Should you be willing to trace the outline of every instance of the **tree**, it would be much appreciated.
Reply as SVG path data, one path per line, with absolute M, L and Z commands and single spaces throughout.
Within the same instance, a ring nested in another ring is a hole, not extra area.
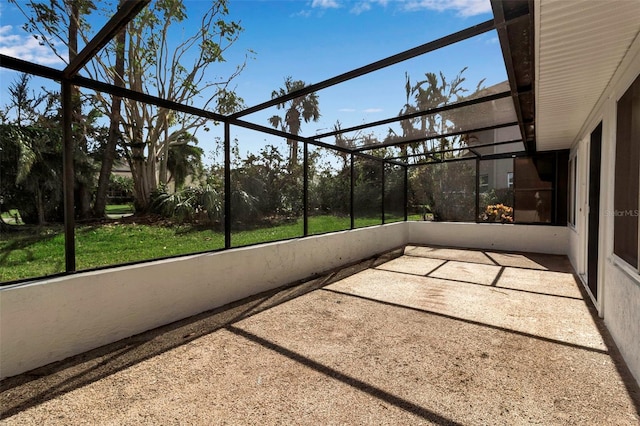
M 35 223 L 42 224 L 49 221 L 62 221 L 62 142 L 60 100 L 59 92 L 47 92 L 37 95 L 29 90 L 30 77 L 22 73 L 9 88 L 10 97 L 0 116 L 2 120 L 2 129 L 0 133 L 0 149 L 2 164 L 2 175 L 0 184 L 2 203 L 19 210 L 25 223 Z M 90 187 L 94 174 L 94 170 L 91 159 L 81 150 L 76 150 L 74 154 L 75 172 L 74 180 L 77 189 L 83 184 Z M 96 125 L 97 116 L 94 109 L 84 116 L 80 109 L 83 126 L 81 130 L 83 137 L 87 144 L 94 142 L 102 133 L 103 129 Z
M 128 27 L 129 43 L 126 74 L 131 88 L 138 91 L 155 94 L 160 97 L 184 104 L 193 105 L 196 98 L 200 99 L 200 107 L 227 114 L 236 111 L 243 101 L 227 88 L 231 82 L 244 68 L 244 63 L 238 66 L 230 76 L 213 81 L 205 79 L 209 74 L 209 65 L 224 61 L 224 53 L 237 39 L 242 29 L 238 22 L 225 21 L 228 11 L 225 0 L 214 1 L 202 17 L 199 28 L 176 45 L 171 42 L 170 24 L 185 22 L 187 16 L 183 1 L 171 0 L 154 3 L 144 10 Z M 134 178 L 137 210 L 146 211 L 150 195 L 159 183 L 166 183 L 168 176 L 167 165 L 170 147 L 181 142 L 186 133 L 192 133 L 207 124 L 207 119 L 125 99 L 124 138 L 128 156 Z
M 197 144 L 197 140 L 191 134 L 185 134 L 182 142 L 171 146 L 168 155 L 167 167 L 169 174 L 167 183 L 173 181 L 175 186 L 176 190 L 183 187 L 188 177 L 197 178 L 201 176 L 203 172 L 202 158 L 204 154 L 203 149 L 189 143 L 190 142 Z
M 22 9 L 21 4 L 14 0 L 10 0 L 24 13 L 28 20 L 23 28 L 33 33 L 35 38 L 43 44 L 49 45 L 57 56 L 67 62 L 73 61 L 78 52 L 78 40 L 82 32 L 88 28 L 88 24 L 85 18 L 96 7 L 92 0 L 69 0 L 42 2 L 29 1 L 26 5 L 30 9 L 30 13 Z M 86 159 L 88 152 L 86 126 L 82 116 L 82 102 L 79 88 L 73 87 L 71 96 L 73 127 L 73 139 L 77 150 L 83 151 L 79 154 Z M 93 179 L 79 179 L 74 184 L 76 215 L 85 218 L 90 216 Z M 67 49 L 66 55 L 56 49 L 54 39 L 61 40 Z
M 125 42 L 120 38 L 110 44 L 84 68 L 93 79 L 116 82 L 123 75 L 125 85 L 131 89 L 183 104 L 192 105 L 198 100 L 198 107 L 226 114 L 236 111 L 243 102 L 229 87 L 230 83 L 244 68 L 246 61 L 236 67 L 229 76 L 211 78 L 211 65 L 225 61 L 224 54 L 234 43 L 243 29 L 238 22 L 228 20 L 227 0 L 215 0 L 202 15 L 199 26 L 186 27 L 182 33 L 172 30 L 177 25 L 186 24 L 187 15 L 183 0 L 157 0 L 144 9 L 126 28 Z M 121 125 L 122 144 L 133 175 L 136 212 L 145 212 L 149 208 L 150 196 L 160 183 L 166 183 L 168 176 L 169 149 L 187 133 L 193 134 L 207 123 L 207 119 L 123 98 L 123 113 Z M 70 40 L 58 30 L 59 24 L 77 21 L 79 34 L 86 42 L 91 29 L 81 13 L 91 11 L 92 2 L 79 0 L 65 0 L 64 5 L 79 6 L 80 15 L 76 18 L 72 11 L 56 2 L 38 2 L 30 0 L 28 4 L 31 13 L 25 13 L 29 19 L 27 27 L 32 30 L 41 41 L 55 49 L 56 41 L 69 45 Z M 97 92 L 94 96 L 104 114 L 112 118 L 112 128 L 117 108 L 112 105 L 117 101 Z M 124 74 L 118 60 L 123 57 L 118 51 L 125 45 Z M 112 11 L 103 9 L 102 13 L 112 15 Z M 115 137 L 115 129 L 110 137 Z
M 356 141 L 359 137 L 359 133 L 352 137 L 348 137 L 341 133 L 337 133 L 335 136 L 335 142 L 336 146 L 343 148 L 349 149 L 353 149 L 356 145 Z M 350 160 L 350 154 L 344 151 L 337 151 L 337 155 L 341 157 L 343 161 L 343 169 L 347 170 Z M 333 127 L 333 132 L 341 132 L 341 124 L 339 120 L 337 120 Z
M 274 145 L 267 145 L 259 151 L 258 155 L 250 155 L 245 159 L 241 161 L 239 167 L 232 170 L 232 177 L 231 181 L 239 183 L 239 187 L 254 199 L 254 216 L 244 220 L 260 221 L 266 218 L 288 217 L 300 215 L 303 205 L 302 196 L 302 184 L 297 175 L 288 171 L 285 158 Z
M 9 121 L 9 115 L 14 114 L 15 118 L 13 121 L 15 125 L 20 126 L 36 121 L 40 115 L 38 108 L 48 96 L 44 95 L 29 94 L 29 83 L 31 76 L 25 73 L 21 73 L 14 82 L 8 86 L 9 94 L 8 103 L 2 113 L 2 119 L 3 123 Z
M 286 109 L 284 117 L 276 115 L 269 118 L 269 122 L 275 129 L 279 128 L 283 131 L 298 136 L 300 132 L 302 120 L 307 123 L 311 121 L 317 122 L 320 117 L 319 103 L 317 94 L 313 92 L 303 96 L 277 104 L 277 109 Z M 302 80 L 293 80 L 291 76 L 285 79 L 285 86 L 277 91 L 272 91 L 272 99 L 303 89 L 307 85 Z M 289 155 L 289 168 L 291 172 L 298 164 L 298 140 L 289 138 L 286 140 L 290 150 Z
M 62 187 L 60 183 L 61 165 L 51 161 L 52 157 L 61 157 L 60 144 L 60 132 L 53 129 L 51 133 L 44 131 L 33 125 L 37 122 L 43 123 L 52 112 L 48 107 L 52 105 L 48 96 L 30 93 L 29 84 L 31 77 L 27 74 L 20 74 L 14 82 L 9 85 L 9 99 L 2 112 L 2 124 L 0 126 L 0 202 L 2 211 L 17 209 L 25 223 L 45 223 L 47 204 L 45 200 L 61 201 Z M 48 108 L 43 112 L 40 107 Z
M 467 221 L 475 219 L 475 163 L 473 167 L 468 160 L 452 163 L 438 163 L 412 168 L 409 178 L 410 182 L 409 203 L 415 206 L 419 205 L 426 206 L 440 220 Z M 451 137 L 439 136 L 444 134 L 457 132 L 463 129 L 461 116 L 455 116 L 456 112 L 445 112 L 430 114 L 416 118 L 400 121 L 403 132 L 402 138 L 392 133 L 388 138 L 395 140 L 424 138 L 423 140 L 405 145 L 403 154 L 407 154 L 407 148 L 411 149 L 413 154 L 418 154 L 417 160 L 425 160 L 429 159 L 439 161 L 463 156 L 469 135 L 462 135 Z M 477 96 L 483 89 L 484 79 L 479 82 L 471 95 L 464 96 L 469 91 L 463 86 L 466 80 L 463 76 L 466 66 L 449 82 L 443 73 L 425 73 L 425 79 L 412 84 L 410 77 L 406 74 L 405 92 L 407 101 L 400 113 L 400 116 L 443 106 Z M 457 148 L 461 150 L 443 152 Z
M 3 211 L 17 209 L 25 223 L 43 224 L 48 220 L 54 219 L 55 212 L 61 212 L 59 203 L 62 199 L 61 170 L 62 160 L 60 122 L 56 112 L 56 99 L 54 94 L 37 95 L 29 90 L 30 75 L 22 74 L 9 87 L 9 100 L 2 113 L 2 125 L 0 125 L 0 192 L 0 202 Z
M 31 126 L 20 126 L 13 124 L 1 124 L 0 129 L 0 150 L 2 154 L 0 161 L 0 200 L 3 212 L 12 209 L 18 210 L 24 223 L 41 225 L 52 220 L 56 221 L 61 219 L 62 183 L 62 165 L 61 135 L 52 128 L 44 129 Z
M 108 191 L 111 180 L 111 174 L 116 157 L 116 153 L 118 142 L 122 138 L 120 130 L 121 118 L 121 109 L 122 99 L 118 96 L 112 95 L 111 100 L 109 119 L 110 124 L 102 158 L 100 171 L 93 210 L 94 217 L 104 217 L 105 213 Z M 126 31 L 124 28 L 116 35 L 114 49 L 115 63 L 113 69 L 113 82 L 116 87 L 124 87 L 125 54 Z M 119 0 L 121 6 L 125 0 Z
M 381 161 L 376 160 L 366 157 L 354 156 L 354 212 L 357 217 L 380 217 L 381 212 L 382 192 L 382 169 L 383 165 Z
M 463 75 L 468 67 L 464 67 L 450 82 L 441 71 L 437 74 L 431 72 L 425 73 L 425 79 L 412 84 L 409 74 L 405 74 L 406 83 L 405 84 L 406 104 L 400 112 L 400 116 L 444 106 L 464 100 L 468 90 L 462 84 L 467 80 Z M 453 112 L 442 112 L 437 114 L 424 115 L 420 117 L 401 121 L 401 127 L 403 131 L 402 138 L 407 139 L 425 138 L 424 142 L 415 142 L 410 145 L 413 152 L 427 154 L 434 151 L 439 151 L 462 146 L 464 142 L 463 137 L 437 137 L 440 135 L 456 131 L 456 120 L 460 117 L 455 117 Z M 471 96 L 477 95 L 483 88 L 484 78 L 477 85 Z
M 429 213 L 434 213 L 437 220 L 448 221 L 475 221 L 475 160 L 436 163 L 410 168 L 410 179 L 409 204 L 415 206 L 419 205 L 426 206 Z

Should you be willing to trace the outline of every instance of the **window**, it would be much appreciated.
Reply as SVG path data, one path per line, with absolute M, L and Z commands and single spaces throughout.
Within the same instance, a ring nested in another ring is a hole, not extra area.
M 410 171 L 409 182 L 410 186 L 409 203 L 413 209 L 413 214 L 432 214 L 435 220 L 442 221 L 475 222 L 476 204 L 476 160 L 466 160 L 428 164 L 415 167 Z
M 508 172 L 507 175 L 507 188 L 513 188 L 513 172 Z
M 519 223 L 553 223 L 554 205 L 554 189 L 556 177 L 555 168 L 555 154 L 539 154 L 534 157 L 526 157 L 516 158 L 514 162 L 515 166 L 515 193 L 515 213 L 515 221 Z
M 480 160 L 479 165 L 481 185 L 483 175 L 487 175 L 487 186 L 483 189 L 480 185 L 481 191 L 478 198 L 479 204 L 479 216 L 478 220 L 481 222 L 490 222 L 513 223 L 513 217 L 514 196 L 512 188 L 508 187 L 508 181 L 504 178 L 509 174 L 513 174 L 514 166 L 513 158 Z
M 614 254 L 638 270 L 638 246 L 639 236 L 638 215 L 640 207 L 639 196 L 640 186 L 640 78 L 638 76 L 631 86 L 619 100 L 617 106 L 617 121 L 615 167 L 614 208 Z
M 480 192 L 485 192 L 488 190 L 489 184 L 489 178 L 488 174 L 481 174 L 479 178 L 479 188 Z

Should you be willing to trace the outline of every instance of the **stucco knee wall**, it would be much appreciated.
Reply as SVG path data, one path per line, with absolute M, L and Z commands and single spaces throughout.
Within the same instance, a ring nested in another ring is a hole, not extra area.
M 397 223 L 376 227 L 346 231 L 213 253 L 196 255 L 83 273 L 6 287 L 0 290 L 0 378 L 9 377 L 174 321 L 295 281 L 402 246 L 407 242 L 406 223 Z
M 613 261 L 609 260 L 605 264 L 604 278 L 606 283 L 603 287 L 604 319 L 606 327 L 612 336 L 636 381 L 640 384 L 640 283 L 637 276 L 630 275 Z
M 183 257 L 83 273 L 6 287 L 0 290 L 0 378 L 8 377 L 195 314 L 292 282 L 410 243 L 563 254 L 567 252 L 566 227 L 492 225 L 451 223 L 403 222 L 383 226 L 366 228 L 224 251 Z
M 568 228 L 563 226 L 492 224 L 460 223 L 453 222 L 408 222 L 409 230 L 409 239 L 408 243 L 437 245 L 480 249 L 514 251 L 537 253 L 557 254 L 566 255 L 569 251 L 569 237 Z

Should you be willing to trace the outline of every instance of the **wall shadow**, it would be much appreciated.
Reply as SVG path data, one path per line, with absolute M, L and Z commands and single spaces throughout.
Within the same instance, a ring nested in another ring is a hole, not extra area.
M 293 283 L 237 301 L 227 305 L 169 324 L 133 336 L 63 360 L 33 370 L 22 374 L 4 379 L 0 384 L 0 419 L 6 418 L 26 409 L 40 404 L 104 378 L 225 327 L 357 273 L 379 265 L 402 255 L 402 247 L 377 256 L 330 271 L 312 279 Z

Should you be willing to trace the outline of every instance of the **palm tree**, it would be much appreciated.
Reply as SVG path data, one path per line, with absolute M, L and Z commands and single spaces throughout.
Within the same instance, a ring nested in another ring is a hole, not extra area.
M 344 148 L 352 149 L 356 146 L 355 141 L 357 139 L 358 135 L 354 137 L 347 137 L 342 133 L 337 133 L 335 136 L 335 142 L 336 146 Z M 337 155 L 339 155 L 343 160 L 343 170 L 347 170 L 349 164 L 350 158 L 349 153 L 341 151 L 337 151 Z M 341 124 L 339 120 L 337 120 L 333 127 L 333 131 L 337 132 L 341 131 Z
M 466 99 L 477 94 L 483 88 L 484 78 L 479 82 L 474 92 L 469 96 L 464 96 L 468 90 L 462 86 L 466 79 L 463 75 L 467 68 L 465 67 L 449 82 L 441 71 L 438 75 L 430 72 L 425 73 L 425 79 L 417 82 L 412 86 L 409 75 L 405 73 L 406 84 L 405 89 L 407 102 L 400 115 L 402 115 L 443 106 Z M 438 114 L 426 115 L 414 120 L 405 120 L 401 122 L 405 136 L 413 136 L 416 132 L 421 136 L 429 138 L 456 130 L 455 122 L 458 117 L 452 116 L 451 113 L 442 112 Z M 450 140 L 441 137 L 437 142 L 438 146 L 427 146 L 425 141 L 424 152 L 453 148 L 462 144 L 462 138 Z M 419 128 L 414 128 L 414 123 L 419 124 Z M 436 140 L 432 139 L 432 144 L 436 144 Z M 415 104 L 410 103 L 412 98 Z
M 0 124 L 0 150 L 1 154 L 0 187 L 0 204 L 3 210 L 17 209 L 24 223 L 43 225 L 49 220 L 58 220 L 62 217 L 53 217 L 61 212 L 60 205 L 62 200 L 61 133 L 55 128 L 45 128 L 32 125 L 28 126 L 20 126 L 12 124 Z
M 167 171 L 169 175 L 166 180 L 167 182 L 174 181 L 176 191 L 183 187 L 188 177 L 193 179 L 201 177 L 203 170 L 202 158 L 204 155 L 204 150 L 196 145 L 198 142 L 194 135 L 186 133 L 179 136 L 176 143 L 169 146 L 167 165 Z
M 317 122 L 320 116 L 318 95 L 314 92 L 278 104 L 277 108 L 286 110 L 284 117 L 276 115 L 269 118 L 269 122 L 275 129 L 279 128 L 283 131 L 290 133 L 296 136 L 300 134 L 302 119 L 307 123 L 311 121 Z M 291 76 L 285 79 L 285 86 L 277 91 L 272 91 L 272 99 L 303 89 L 307 85 L 302 80 L 293 80 Z M 289 158 L 289 169 L 292 171 L 297 164 L 298 150 L 298 143 L 297 139 L 286 138 L 290 149 Z

